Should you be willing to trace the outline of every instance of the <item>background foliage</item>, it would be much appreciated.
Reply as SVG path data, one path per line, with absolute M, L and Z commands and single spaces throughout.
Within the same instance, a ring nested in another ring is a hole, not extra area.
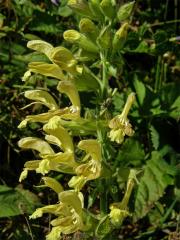
M 178 239 L 179 230 L 178 226 L 179 222 L 180 193 L 178 180 L 180 175 L 179 164 L 179 133 L 180 99 L 179 95 L 180 89 L 179 79 L 180 73 L 180 48 L 177 41 L 172 42 L 168 39 L 179 35 L 179 14 L 177 10 L 180 6 L 176 1 L 157 1 L 153 0 L 145 1 L 139 0 L 132 20 L 131 27 L 122 55 L 121 71 L 117 82 L 113 77 L 110 82 L 111 88 L 118 88 L 116 94 L 105 103 L 97 103 L 105 106 L 115 116 L 123 107 L 128 91 L 133 90 L 137 95 L 137 101 L 131 112 L 130 118 L 137 131 L 133 137 L 125 140 L 124 144 L 120 147 L 115 144 L 108 149 L 115 162 L 116 175 L 110 180 L 107 192 L 108 197 L 117 202 L 121 196 L 121 192 L 128 175 L 128 167 L 140 168 L 140 178 L 138 186 L 135 190 L 131 208 L 135 213 L 133 221 L 130 217 L 124 223 L 120 230 L 114 231 L 112 235 L 106 236 L 107 239 L 169 239 Z M 17 142 L 21 136 L 35 135 L 37 124 L 31 124 L 28 129 L 21 131 L 16 128 L 19 123 L 29 111 L 22 111 L 21 107 L 25 106 L 25 101 L 21 94 L 28 89 L 32 89 L 36 86 L 52 89 L 57 94 L 53 87 L 57 84 L 56 80 L 49 80 L 43 81 L 40 75 L 33 76 L 28 85 L 22 83 L 21 79 L 29 61 L 42 59 L 40 55 L 31 53 L 26 46 L 27 41 L 33 39 L 43 39 L 57 46 L 63 43 L 62 32 L 69 28 L 73 28 L 74 24 L 79 19 L 74 19 L 71 11 L 66 5 L 66 1 L 57 2 L 45 1 L 32 1 L 28 0 L 16 1 L 1 1 L 0 28 L 0 96 L 1 100 L 0 117 L 0 178 L 1 182 L 0 191 L 0 203 L 3 207 L 0 211 L 0 239 L 35 239 L 43 236 L 49 230 L 45 227 L 49 221 L 48 216 L 35 224 L 28 221 L 27 214 L 32 212 L 38 206 L 48 203 L 51 199 L 43 196 L 48 196 L 50 192 L 32 186 L 39 183 L 39 179 L 32 174 L 30 182 L 26 181 L 23 186 L 18 184 L 19 174 L 25 161 L 31 153 L 20 152 L 17 146 Z M 87 200 L 88 207 L 95 211 L 97 202 L 96 193 L 103 191 L 102 186 L 94 187 L 92 182 L 89 188 L 93 190 Z M 85 108 L 91 111 L 95 105 L 92 98 L 90 104 L 85 94 L 81 93 L 81 100 Z M 73 239 L 86 239 L 86 236 L 80 234 L 71 237 Z

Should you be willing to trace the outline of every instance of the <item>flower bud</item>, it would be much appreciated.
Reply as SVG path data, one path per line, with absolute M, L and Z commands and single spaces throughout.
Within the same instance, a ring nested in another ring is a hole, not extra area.
M 31 78 L 31 71 L 29 70 L 25 72 L 22 78 L 22 81 L 26 81 L 29 80 L 30 76 Z
M 94 53 L 98 52 L 98 47 L 89 39 L 84 35 L 75 30 L 68 30 L 64 32 L 63 36 L 66 41 L 73 43 L 77 43 L 79 46 L 81 48 L 87 51 L 92 52 L 96 52 Z
M 118 11 L 117 16 L 119 21 L 123 21 L 129 18 L 130 16 L 135 3 L 135 1 L 133 1 L 128 3 L 127 3 L 121 6 Z
M 95 15 L 94 17 L 93 13 L 89 7 L 88 2 L 84 0 L 70 0 L 68 1 L 68 5 L 75 13 L 76 11 L 76 13 L 89 18 L 91 19 L 95 19 Z
M 79 24 L 79 28 L 82 34 L 83 33 L 87 35 L 85 36 L 88 36 L 90 39 L 95 40 L 96 40 L 97 36 L 98 36 L 99 32 L 96 26 L 91 20 L 87 18 L 83 18 L 83 20 L 82 18 Z
M 117 51 L 122 49 L 126 41 L 127 35 L 127 33 L 129 25 L 126 21 L 119 29 L 115 34 L 113 41 L 113 53 L 115 53 Z
M 101 9 L 104 15 L 105 16 L 109 18 L 110 19 L 114 19 L 116 15 L 115 8 L 115 7 L 112 0 L 102 0 L 100 4 Z
M 111 48 L 111 33 L 110 28 L 111 27 L 107 26 L 103 29 L 102 30 L 97 40 L 102 49 L 106 49 Z
M 89 2 L 89 6 L 95 17 L 102 22 L 104 21 L 104 17 L 102 11 L 100 7 L 100 1 L 102 0 L 90 0 Z

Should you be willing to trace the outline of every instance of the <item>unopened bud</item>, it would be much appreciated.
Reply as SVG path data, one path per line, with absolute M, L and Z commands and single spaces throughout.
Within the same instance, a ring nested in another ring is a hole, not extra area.
M 133 2 L 130 2 L 126 4 L 122 5 L 118 11 L 117 16 L 119 21 L 123 21 L 129 18 L 130 16 L 135 3 L 135 1 L 131 1 Z
M 79 28 L 81 32 L 81 33 L 85 33 L 88 37 L 94 40 L 96 40 L 97 36 L 98 36 L 99 32 L 96 26 L 90 19 L 86 18 L 82 18 L 79 24 Z
M 66 41 L 73 43 L 77 43 L 79 46 L 80 47 L 85 50 L 91 52 L 98 52 L 98 47 L 89 39 L 84 35 L 75 30 L 68 30 L 64 32 L 63 36 Z
M 90 0 L 89 2 L 89 6 L 95 17 L 102 22 L 104 21 L 104 16 L 100 7 L 100 2 L 102 1 L 98 0 Z
M 100 46 L 104 49 L 110 48 L 111 46 L 111 34 L 110 27 L 108 26 L 103 29 L 102 30 L 98 38 L 98 42 Z
M 83 16 L 88 17 L 92 19 L 96 18 L 95 17 L 92 12 L 90 8 L 89 7 L 88 2 L 84 0 L 69 0 L 68 2 L 68 6 L 75 12 Z
M 113 41 L 113 52 L 115 53 L 117 51 L 122 49 L 126 41 L 127 35 L 129 25 L 126 21 L 119 29 L 115 34 Z
M 115 8 L 112 2 L 112 0 L 102 0 L 100 4 L 101 9 L 104 15 L 110 19 L 111 19 L 115 18 L 116 14 L 115 12 Z

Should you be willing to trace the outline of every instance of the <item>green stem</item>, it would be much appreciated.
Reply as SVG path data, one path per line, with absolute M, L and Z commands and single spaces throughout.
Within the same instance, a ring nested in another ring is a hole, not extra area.
M 107 180 L 102 178 L 103 179 L 99 179 L 100 199 L 100 211 L 102 215 L 107 214 L 107 206 L 108 202 L 107 195 Z M 102 152 L 102 156 L 103 162 L 107 162 L 105 160 L 105 152 L 104 141 L 103 134 L 102 130 L 97 129 L 97 137 L 101 145 Z
M 177 201 L 177 198 L 175 198 L 171 205 L 168 209 L 164 216 L 162 218 L 160 222 L 160 224 L 162 224 L 166 221 L 173 209 Z
M 162 58 L 160 55 L 158 58 L 156 71 L 155 82 L 155 92 L 158 92 L 160 84 L 161 84 L 161 69 L 162 71 L 161 66 Z
M 100 55 L 102 64 L 102 96 L 104 99 L 107 95 L 108 82 L 107 71 L 106 60 L 107 62 L 106 57 L 106 53 L 104 52 L 103 54 L 101 51 Z
M 104 179 L 100 179 L 100 187 L 101 191 L 100 196 L 100 211 L 102 215 L 107 214 L 107 203 L 108 205 L 107 200 L 108 202 L 107 195 L 106 180 Z
M 149 27 L 153 27 L 160 26 L 167 24 L 171 24 L 175 23 L 180 22 L 180 19 L 175 19 L 177 20 L 172 20 L 164 22 L 154 23 L 155 24 L 150 24 Z

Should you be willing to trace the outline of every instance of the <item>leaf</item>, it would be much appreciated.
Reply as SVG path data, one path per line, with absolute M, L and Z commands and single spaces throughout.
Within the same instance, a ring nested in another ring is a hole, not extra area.
M 159 30 L 157 30 L 154 36 L 156 52 L 159 54 L 165 54 L 163 53 L 169 50 L 169 44 L 167 31 Z
M 174 82 L 172 83 L 168 83 L 165 85 L 163 87 L 160 93 L 162 103 L 164 108 L 170 107 L 172 106 L 179 96 L 180 88 L 180 84 L 178 82 Z
M 37 196 L 31 192 L 27 190 L 22 189 L 18 187 L 14 189 L 6 186 L 4 185 L 0 185 L 0 207 L 1 205 L 0 213 L 0 217 L 7 217 L 19 215 L 25 213 L 31 214 L 35 209 L 38 206 L 40 206 L 40 204 L 39 200 Z
M 111 223 L 108 215 L 106 215 L 106 216 L 102 218 L 97 226 L 95 233 L 98 238 L 103 239 L 103 237 L 105 237 L 112 229 Z
M 138 53 L 149 53 L 151 49 L 150 48 L 148 45 L 149 44 L 144 41 L 140 42 L 140 43 L 137 47 L 136 49 L 132 50 L 131 51 L 131 52 Z
M 161 100 L 161 107 L 162 109 L 167 111 L 170 116 L 175 118 L 180 117 L 180 98 L 179 94 L 180 90 L 180 86 L 179 82 L 175 82 L 171 83 L 168 83 L 162 87 L 160 94 Z
M 136 198 L 135 203 L 135 214 L 134 219 L 136 220 L 141 218 L 145 216 L 155 204 L 159 199 L 159 198 L 163 196 L 165 190 L 168 185 L 172 185 L 174 181 L 174 177 L 176 173 L 176 172 L 173 167 L 166 163 L 165 161 L 162 157 L 159 152 L 153 150 L 151 158 L 147 163 L 145 167 L 144 174 L 140 180 L 139 186 L 138 186 Z
M 71 15 L 72 14 L 72 10 L 67 6 L 62 6 L 64 7 L 60 7 L 58 10 L 58 14 L 63 17 L 67 17 Z
M 151 225 L 155 226 L 159 226 L 158 225 L 160 222 L 164 214 L 165 210 L 163 204 L 162 204 L 158 202 L 155 204 L 155 208 L 151 211 L 150 212 L 148 216 L 149 218 L 149 222 L 150 220 Z
M 121 93 L 117 92 L 113 95 L 112 99 L 113 103 L 115 109 L 114 116 L 120 113 L 122 110 L 124 106 L 127 96 L 123 93 L 119 94 Z
M 90 69 L 89 69 L 85 66 L 83 66 L 82 73 L 77 75 L 74 79 L 76 87 L 77 87 L 78 91 L 97 91 L 100 87 L 99 83 L 97 79 L 93 73 L 92 73 Z
M 138 78 L 136 74 L 134 77 L 134 85 L 137 95 L 138 100 L 141 106 L 142 106 L 146 95 L 146 89 L 144 84 L 140 81 L 139 82 Z
M 179 118 L 180 116 L 180 95 L 174 102 L 171 106 L 171 109 L 170 116 L 174 118 Z
M 139 165 L 144 160 L 145 156 L 144 150 L 143 149 L 139 142 L 139 141 L 136 140 L 132 138 L 128 138 L 130 139 L 127 139 L 123 145 L 122 144 L 121 150 L 120 150 L 116 159 L 116 161 L 120 161 L 125 166 L 132 164 L 135 166 Z
M 160 141 L 159 137 L 159 133 L 158 132 L 154 127 L 155 126 L 151 126 L 150 129 L 151 139 L 154 149 L 157 150 L 159 146 Z

